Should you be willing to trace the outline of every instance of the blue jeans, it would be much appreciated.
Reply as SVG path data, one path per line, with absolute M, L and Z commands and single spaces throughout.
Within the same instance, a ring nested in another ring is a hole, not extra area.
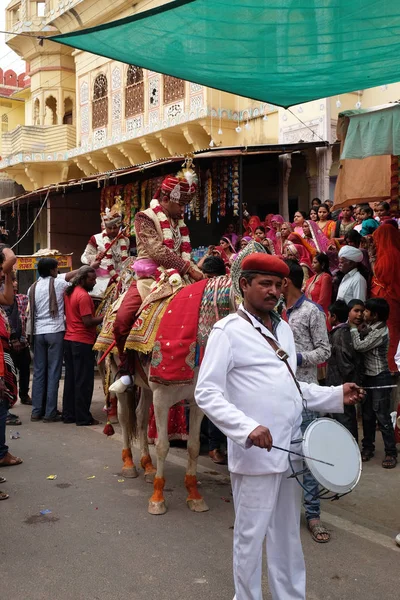
M 8 451 L 8 447 L 5 442 L 6 442 L 6 419 L 8 410 L 7 406 L 7 402 L 0 402 L 0 459 L 4 458 Z
M 303 485 L 305 489 L 303 505 L 305 510 L 305 514 L 307 522 L 313 519 L 320 519 L 320 500 L 314 496 L 319 493 L 319 484 L 308 470 L 303 476 Z M 301 429 L 303 434 L 310 423 L 320 416 L 315 412 L 308 410 L 306 413 L 303 409 Z M 304 462 L 304 469 L 306 466 Z
M 48 419 L 56 416 L 58 396 L 59 380 L 60 382 L 63 359 L 63 348 L 64 332 L 40 334 L 34 336 L 34 352 L 33 371 L 32 394 L 32 416 L 40 416 L 44 415 Z

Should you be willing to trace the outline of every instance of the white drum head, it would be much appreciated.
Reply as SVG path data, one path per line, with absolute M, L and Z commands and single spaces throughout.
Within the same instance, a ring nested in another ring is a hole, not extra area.
M 303 453 L 308 456 L 331 463 L 334 467 L 308 459 L 304 459 L 311 473 L 320 485 L 332 492 L 342 494 L 350 492 L 357 484 L 361 476 L 362 464 L 360 451 L 356 441 L 349 431 L 337 421 L 327 418 L 318 418 L 307 427 L 303 437 Z

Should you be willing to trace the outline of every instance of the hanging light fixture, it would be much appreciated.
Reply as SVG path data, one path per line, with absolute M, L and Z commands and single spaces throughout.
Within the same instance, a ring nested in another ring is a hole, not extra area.
M 341 104 L 340 96 L 338 96 L 336 102 L 336 106 L 337 108 L 341 108 L 342 102 Z
M 242 129 L 240 125 L 240 110 L 238 110 L 238 124 L 235 130 L 238 134 L 239 133 L 243 130 Z
M 360 92 L 358 92 L 358 100 L 355 105 L 356 109 L 360 109 L 362 105 L 360 94 Z

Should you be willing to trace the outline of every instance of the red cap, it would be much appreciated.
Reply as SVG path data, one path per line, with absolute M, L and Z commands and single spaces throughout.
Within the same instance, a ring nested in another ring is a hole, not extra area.
M 288 265 L 278 257 L 264 253 L 254 253 L 247 256 L 243 261 L 241 265 L 241 272 L 250 272 L 260 274 L 265 274 L 283 277 L 287 277 L 290 271 Z

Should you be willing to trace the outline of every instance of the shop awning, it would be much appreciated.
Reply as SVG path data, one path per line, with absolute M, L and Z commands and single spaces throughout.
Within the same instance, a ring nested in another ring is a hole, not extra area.
M 286 107 L 311 100 L 398 81 L 399 77 L 398 58 L 400 54 L 400 3 L 386 0 L 291 0 L 264 0 L 176 0 L 159 7 L 130 17 L 92 28 L 47 38 L 85 51 L 243 96 Z
M 161 159 L 140 164 L 129 167 L 121 168 L 96 174 L 86 177 L 55 183 L 20 195 L 7 198 L 0 200 L 0 207 L 10 206 L 14 201 L 23 202 L 29 199 L 42 196 L 48 192 L 62 192 L 74 187 L 81 187 L 88 184 L 94 184 L 98 186 L 104 181 L 113 180 L 117 181 L 121 177 L 129 175 L 133 176 L 148 170 L 152 170 L 159 167 L 176 164 L 174 168 L 178 171 L 180 167 L 177 167 L 185 161 L 185 155 L 177 156 Z M 329 147 L 329 143 L 322 140 L 320 141 L 277 144 L 266 144 L 251 146 L 240 146 L 209 148 L 195 152 L 193 158 L 196 165 L 201 159 L 220 158 L 226 158 L 234 156 L 240 156 L 244 157 L 253 155 L 266 154 L 289 154 L 303 151 L 312 148 Z
M 340 114 L 340 118 L 349 119 L 347 131 L 341 156 L 342 159 L 361 159 L 372 156 L 391 155 L 400 156 L 400 104 L 395 104 L 390 106 L 376 107 L 374 109 L 365 111 L 348 111 Z

